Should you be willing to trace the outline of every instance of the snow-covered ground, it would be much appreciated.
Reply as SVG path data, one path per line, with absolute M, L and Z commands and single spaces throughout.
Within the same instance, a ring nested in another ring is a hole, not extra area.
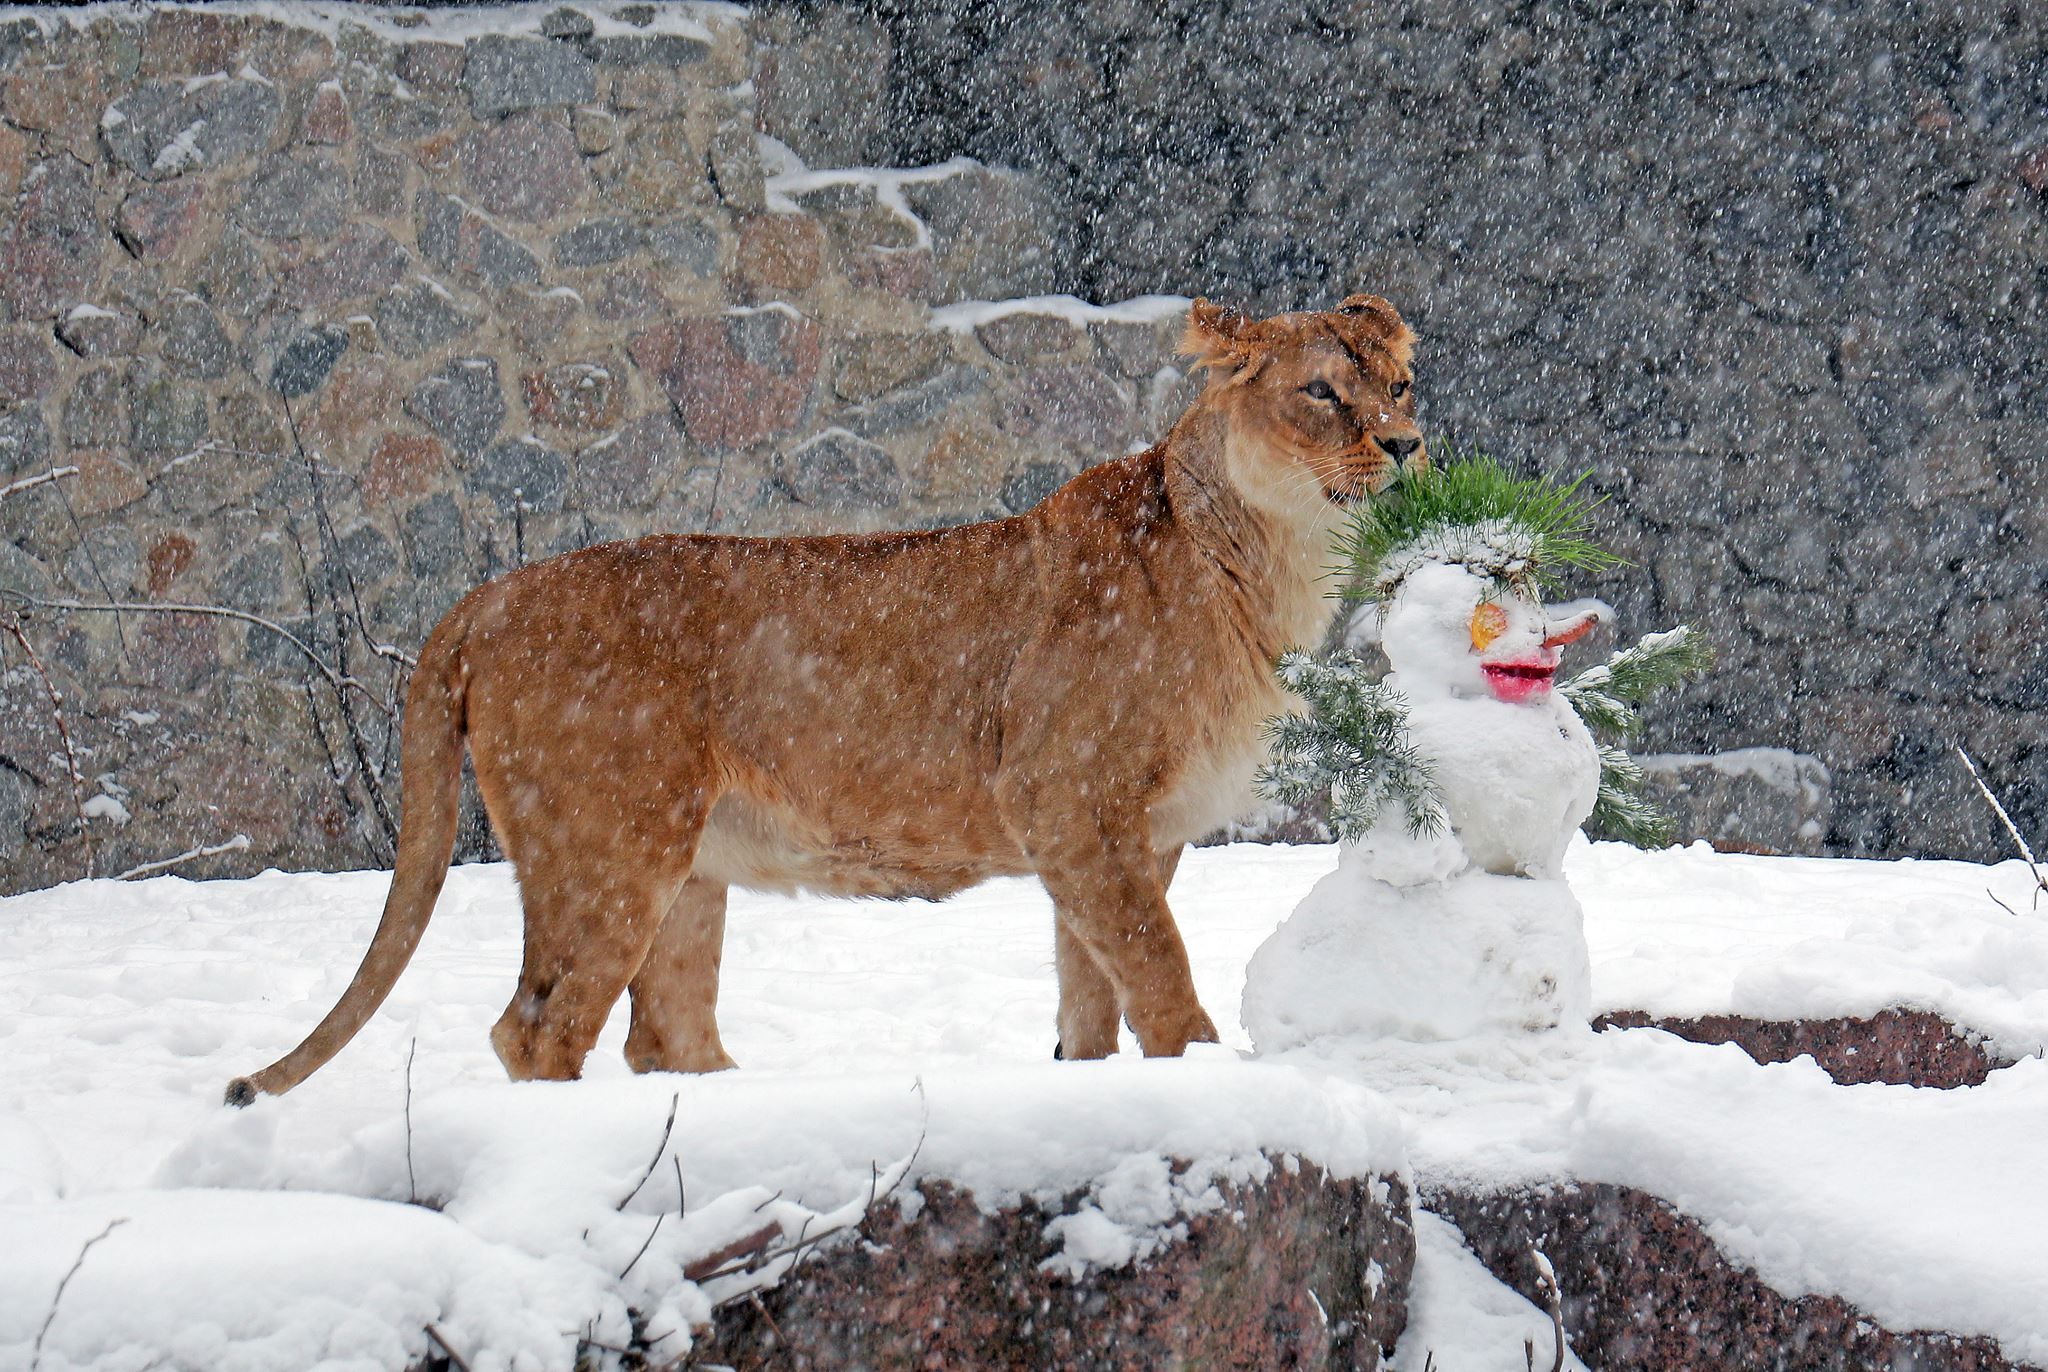
M 520 927 L 508 869 L 457 868 L 419 953 L 384 1010 L 337 1060 L 289 1096 L 234 1113 L 218 1105 L 224 1083 L 291 1047 L 340 993 L 365 947 L 387 883 L 384 874 L 268 875 L 244 882 L 86 882 L 0 901 L 0 1369 L 69 1367 L 394 1368 L 424 1353 L 431 1323 L 477 1367 L 568 1367 L 578 1334 L 622 1342 L 630 1301 L 662 1332 L 703 1317 L 709 1293 L 681 1280 L 682 1265 L 767 1218 L 792 1235 L 841 1221 L 918 1150 L 913 1173 L 963 1180 L 985 1201 L 1090 1187 L 1091 1207 L 1046 1242 L 1063 1270 L 1138 1257 L 1215 1199 L 1210 1182 L 1257 1171 L 1260 1149 L 1303 1155 L 1342 1175 L 1407 1169 L 1417 1181 L 1488 1185 L 1566 1174 L 1650 1189 L 1700 1219 L 1724 1250 L 1782 1291 L 1839 1293 L 1887 1326 L 1994 1335 L 2011 1357 L 2048 1362 L 2048 1193 L 2037 1185 L 2039 1141 L 2048 1131 L 2048 1065 L 2034 1056 L 1963 1092 L 1836 1086 L 1808 1061 L 1760 1068 L 1739 1052 L 1639 1030 L 1508 1052 L 1414 1046 L 1247 1061 L 1236 1014 L 1249 955 L 1335 861 L 1333 849 L 1241 846 L 1190 852 L 1171 893 L 1204 999 L 1231 1042 L 1176 1063 L 1054 1064 L 1050 910 L 1034 882 L 1000 880 L 939 906 L 734 896 L 721 1001 L 723 1037 L 744 1070 L 709 1079 L 635 1078 L 622 1065 L 623 1008 L 576 1085 L 507 1086 L 485 1036 L 514 984 Z M 2007 915 L 1985 891 L 2027 910 L 2022 867 L 1731 857 L 1696 848 L 1653 854 L 1579 841 L 1566 871 L 1587 912 L 1596 1009 L 1803 1015 L 1867 1014 L 1891 1005 L 1937 1010 L 2022 1058 L 2048 1047 L 2048 916 Z M 1440 1226 L 1422 1226 L 1415 1323 L 1400 1362 L 1470 1372 L 1521 1367 L 1521 1336 L 1548 1330 L 1542 1316 L 1488 1279 Z M 623 1211 L 615 1206 L 648 1169 L 679 1096 L 669 1155 Z M 1157 1161 L 1169 1153 L 1201 1164 L 1178 1178 Z

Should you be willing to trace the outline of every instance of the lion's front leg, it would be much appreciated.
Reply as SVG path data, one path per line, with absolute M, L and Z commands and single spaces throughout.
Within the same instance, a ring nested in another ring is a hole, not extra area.
M 1161 860 L 1137 834 L 1120 836 L 1098 821 L 1063 841 L 1037 830 L 1044 840 L 1033 855 L 1040 877 L 1055 902 L 1061 942 L 1062 1002 L 1061 1027 L 1063 1055 L 1075 1058 L 1105 1056 L 1115 1048 L 1115 1011 L 1129 1022 L 1147 1056 L 1179 1056 L 1190 1042 L 1217 1042 L 1216 1028 L 1196 997 L 1186 950 L 1165 899 Z M 1096 982 L 1085 971 L 1069 979 L 1069 968 L 1077 960 L 1065 952 L 1068 941 L 1094 965 Z M 1100 993 L 1104 981 L 1114 997 L 1113 1009 L 1104 1009 Z M 1077 1039 L 1069 1043 L 1070 1022 Z
M 693 875 L 682 887 L 629 987 L 633 1015 L 624 1055 L 634 1072 L 664 1071 L 698 1073 L 729 1069 L 736 1065 L 723 1048 L 715 1020 L 727 901 L 727 886 Z

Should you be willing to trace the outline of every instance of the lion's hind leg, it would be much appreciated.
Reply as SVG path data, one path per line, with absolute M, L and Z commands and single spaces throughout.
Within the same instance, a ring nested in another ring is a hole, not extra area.
M 515 859 L 524 911 L 525 945 L 518 989 L 490 1035 L 499 1057 L 512 1079 L 574 1080 L 621 994 L 639 972 L 688 877 L 707 807 L 695 802 L 660 805 L 650 797 L 635 797 L 609 807 L 586 793 L 576 814 L 536 825 L 531 816 L 507 847 Z
M 712 1072 L 737 1066 L 723 1048 L 715 1020 L 727 900 L 726 885 L 693 875 L 681 888 L 629 985 L 633 1018 L 624 1054 L 633 1071 Z

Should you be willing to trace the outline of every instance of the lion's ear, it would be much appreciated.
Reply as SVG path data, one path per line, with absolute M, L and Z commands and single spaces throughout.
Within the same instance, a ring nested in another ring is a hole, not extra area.
M 1195 367 L 1223 371 L 1240 369 L 1251 358 L 1253 350 L 1249 336 L 1251 321 L 1238 311 L 1215 303 L 1205 298 L 1196 298 L 1190 307 L 1187 327 L 1177 351 L 1193 359 Z
M 1389 353 L 1404 367 L 1410 364 L 1416 336 L 1392 304 L 1383 297 L 1367 294 L 1354 294 L 1343 300 L 1337 308 L 1337 314 L 1358 320 Z

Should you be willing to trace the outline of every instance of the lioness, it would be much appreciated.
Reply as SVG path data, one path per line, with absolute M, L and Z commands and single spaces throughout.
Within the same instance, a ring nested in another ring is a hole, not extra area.
M 994 875 L 1036 873 L 1055 902 L 1059 1053 L 1093 1059 L 1115 1052 L 1120 1014 L 1149 1056 L 1216 1039 L 1164 894 L 1184 845 L 1245 809 L 1265 719 L 1283 705 L 1272 667 L 1283 648 L 1320 640 L 1333 610 L 1323 574 L 1344 508 L 1426 461 L 1411 390 L 1412 333 L 1386 300 L 1359 294 L 1333 310 L 1257 320 L 1196 300 L 1182 345 L 1209 381 L 1166 439 L 1143 453 L 1091 467 L 1022 516 L 932 532 L 774 539 L 663 535 L 592 547 L 515 571 L 477 589 L 447 614 L 425 643 L 409 688 L 402 756 L 407 800 L 391 890 L 375 937 L 349 988 L 308 1038 L 275 1064 L 229 1086 L 231 1103 L 291 1089 L 345 1045 L 384 1000 L 423 934 L 453 850 L 465 739 L 491 821 L 518 874 L 526 928 L 518 990 L 491 1035 L 512 1078 L 574 1079 L 622 990 L 632 995 L 627 1057 L 635 1071 L 729 1068 L 714 1017 L 728 886 L 868 896 L 940 898 Z

